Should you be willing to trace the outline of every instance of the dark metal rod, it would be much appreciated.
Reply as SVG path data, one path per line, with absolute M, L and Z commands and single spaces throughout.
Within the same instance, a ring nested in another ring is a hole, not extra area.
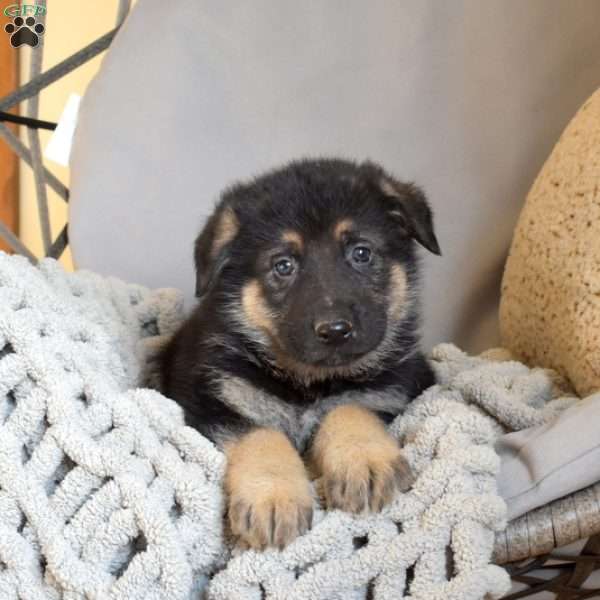
M 57 123 L 37 119 L 18 115 L 14 115 L 8 112 L 0 111 L 0 121 L 11 122 L 21 125 L 25 125 L 30 128 L 52 130 L 56 129 Z

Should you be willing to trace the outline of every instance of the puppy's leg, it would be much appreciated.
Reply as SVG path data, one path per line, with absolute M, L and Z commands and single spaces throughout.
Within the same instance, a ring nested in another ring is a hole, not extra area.
M 323 477 L 323 490 L 328 507 L 341 509 L 351 512 L 361 512 L 367 507 L 374 511 L 378 511 L 391 500 L 396 489 L 407 490 L 413 480 L 410 469 L 396 441 L 388 434 L 379 418 L 367 409 L 357 405 L 345 405 L 335 409 L 326 416 L 315 438 L 311 451 L 311 459 L 316 470 Z
M 309 529 L 312 518 L 312 499 L 307 475 L 302 460 L 286 436 L 279 431 L 268 429 L 256 429 L 236 440 L 227 444 L 225 448 L 228 460 L 225 481 L 225 487 L 228 499 L 228 514 L 232 532 L 253 548 L 260 549 L 270 545 L 282 548 L 296 537 Z

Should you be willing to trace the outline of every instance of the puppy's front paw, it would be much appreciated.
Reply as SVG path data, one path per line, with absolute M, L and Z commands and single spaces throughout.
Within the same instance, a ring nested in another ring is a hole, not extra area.
M 368 508 L 372 511 L 378 511 L 392 500 L 396 490 L 406 491 L 412 484 L 414 479 L 409 466 L 397 443 L 386 431 L 379 419 L 364 408 L 353 406 L 345 406 L 337 409 L 328 415 L 316 437 L 312 452 L 312 457 L 322 477 L 322 491 L 328 508 L 339 508 L 356 514 Z
M 302 461 L 285 436 L 279 432 L 267 430 L 257 430 L 244 437 L 228 451 L 229 462 L 226 477 L 226 489 L 228 497 L 228 517 L 232 533 L 248 546 L 257 549 L 273 546 L 282 548 L 309 529 L 312 521 L 312 498 L 308 479 Z
M 372 511 L 379 511 L 392 500 L 397 489 L 406 490 L 412 483 L 410 468 L 393 439 L 383 439 L 376 442 L 359 441 L 347 447 L 343 453 L 332 453 L 323 461 L 323 490 L 327 506 L 357 513 L 368 508 Z
M 268 546 L 275 546 L 281 549 L 310 528 L 312 517 L 312 499 L 303 485 L 283 485 L 279 482 L 273 480 L 268 482 L 264 490 L 259 491 L 239 490 L 239 493 L 231 497 L 229 503 L 229 522 L 233 534 L 240 538 L 242 542 L 255 549 L 262 549 Z

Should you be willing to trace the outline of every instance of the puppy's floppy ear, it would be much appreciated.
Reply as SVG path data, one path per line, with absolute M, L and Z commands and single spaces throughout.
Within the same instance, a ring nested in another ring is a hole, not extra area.
M 379 185 L 381 191 L 391 203 L 389 213 L 406 232 L 410 236 L 414 238 L 418 243 L 431 252 L 437 255 L 442 255 L 433 227 L 433 216 L 426 198 L 422 190 L 413 184 L 400 182 L 389 176 L 385 175 L 380 178 Z
M 194 254 L 196 270 L 196 297 L 202 296 L 208 292 L 228 262 L 228 248 L 237 235 L 239 228 L 239 221 L 233 208 L 226 204 L 221 204 L 210 218 L 196 240 Z

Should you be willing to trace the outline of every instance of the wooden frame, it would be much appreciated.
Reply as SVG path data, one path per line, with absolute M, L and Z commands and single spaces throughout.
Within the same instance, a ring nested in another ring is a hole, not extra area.
M 16 154 L 0 139 L 0 220 L 18 235 L 19 219 L 19 160 Z M 7 39 L 0 39 L 0 98 L 18 87 L 19 60 L 19 52 L 9 44 Z M 11 251 L 9 246 L 0 238 L 0 250 Z M 9 125 L 16 134 L 16 126 Z

